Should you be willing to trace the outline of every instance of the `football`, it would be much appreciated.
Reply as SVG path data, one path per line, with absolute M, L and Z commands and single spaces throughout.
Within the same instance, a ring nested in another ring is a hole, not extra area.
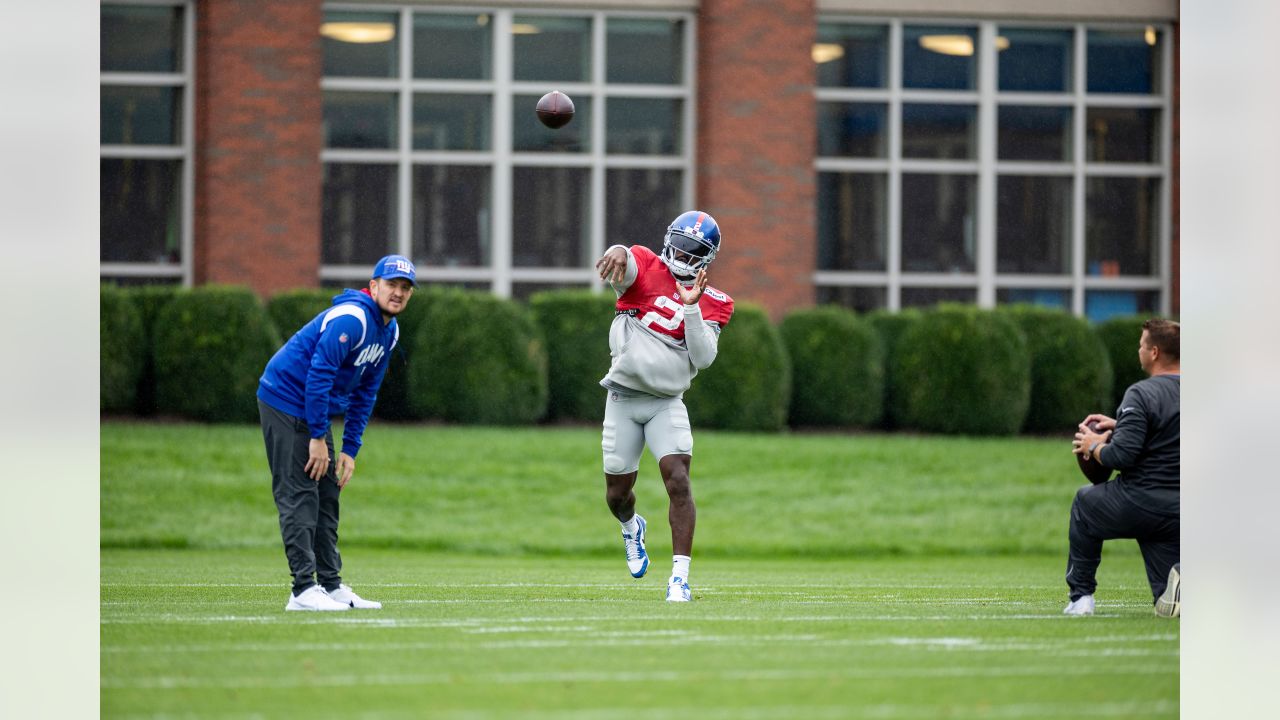
M 552 91 L 542 96 L 536 106 L 536 113 L 539 120 L 546 126 L 553 129 L 557 129 L 566 125 L 572 120 L 574 113 L 574 104 L 568 96 L 558 91 Z
M 1113 471 L 1090 457 L 1077 454 L 1076 456 L 1080 470 L 1091 483 L 1098 484 L 1105 482 L 1109 479 Z M 1095 433 L 1099 432 L 1098 427 L 1096 422 L 1091 422 L 1086 425 L 1091 431 Z

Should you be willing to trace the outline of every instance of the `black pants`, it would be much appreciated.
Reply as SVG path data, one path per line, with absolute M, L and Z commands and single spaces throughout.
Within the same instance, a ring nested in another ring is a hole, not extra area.
M 318 582 L 327 590 L 336 590 L 340 584 L 341 557 L 338 551 L 339 489 L 335 468 L 332 433 L 325 434 L 330 464 L 326 475 L 318 482 L 309 477 L 304 470 L 309 456 L 310 432 L 305 420 L 282 412 L 258 400 L 258 404 L 267 457 L 272 476 L 272 491 L 279 515 L 280 528 L 287 559 L 293 578 L 293 594 L 297 594 Z
M 1077 493 L 1071 509 L 1069 529 L 1069 561 L 1066 576 L 1071 600 L 1094 593 L 1096 586 L 1096 572 L 1101 560 L 1103 540 L 1127 538 L 1136 539 L 1142 554 L 1154 602 L 1164 591 L 1170 568 L 1180 560 L 1180 517 L 1155 514 L 1136 505 L 1125 497 L 1113 480 L 1105 483 L 1083 487 Z

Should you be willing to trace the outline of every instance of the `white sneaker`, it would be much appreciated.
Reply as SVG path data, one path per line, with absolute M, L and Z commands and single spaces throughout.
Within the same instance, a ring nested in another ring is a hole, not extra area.
M 1154 606 L 1154 614 L 1160 617 L 1180 617 L 1180 563 L 1175 563 L 1170 571 L 1165 591 L 1157 600 Z
M 318 583 L 297 595 L 291 596 L 286 606 L 286 611 L 345 611 L 351 609 L 350 605 L 334 600 Z
M 1064 609 L 1063 613 L 1067 615 L 1079 616 L 1090 615 L 1094 615 L 1095 603 L 1093 595 L 1085 595 L 1072 602 Z
M 690 602 L 692 599 L 690 588 L 686 580 L 680 577 L 673 576 L 669 580 L 666 597 L 666 601 L 671 602 Z
M 638 514 L 635 514 L 638 529 L 634 537 L 624 531 L 622 535 L 625 554 L 629 571 L 634 578 L 640 578 L 645 575 L 649 566 L 649 558 L 646 552 L 644 541 L 647 524 L 644 518 Z
M 359 609 L 381 609 L 382 605 L 380 602 L 365 600 L 352 591 L 350 587 L 345 584 L 341 584 L 339 588 L 328 594 L 331 598 L 352 608 Z

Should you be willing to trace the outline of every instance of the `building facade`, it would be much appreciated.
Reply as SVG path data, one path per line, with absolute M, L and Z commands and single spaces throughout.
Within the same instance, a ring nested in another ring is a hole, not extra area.
M 1060 307 L 1096 320 L 1124 312 L 1178 312 L 1177 0 L 1058 3 L 1004 0 L 804 0 L 526 1 L 509 3 L 141 0 L 101 5 L 101 274 L 105 281 L 247 284 L 265 296 L 288 288 L 361 283 L 375 259 L 394 251 L 413 257 L 424 279 L 522 298 L 543 288 L 600 287 L 591 263 L 611 243 L 658 245 L 668 221 L 693 206 L 715 214 L 725 233 L 712 281 L 740 299 L 764 304 L 774 316 L 815 303 L 837 303 L 860 311 L 958 301 L 985 306 L 1024 301 Z M 576 117 L 559 131 L 542 127 L 532 111 L 538 97 L 555 88 L 574 98 Z

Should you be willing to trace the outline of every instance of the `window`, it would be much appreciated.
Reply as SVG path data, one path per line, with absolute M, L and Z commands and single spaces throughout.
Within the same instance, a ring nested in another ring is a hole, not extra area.
M 323 27 L 325 167 L 322 280 L 362 280 L 378 256 L 395 251 L 414 258 L 421 276 L 434 282 L 486 287 L 503 296 L 525 297 L 543 287 L 601 287 L 591 262 L 609 243 L 659 245 L 665 225 L 690 203 L 693 126 L 691 14 L 674 12 L 586 12 L 528 9 L 468 10 L 415 6 L 369 11 L 326 9 Z M 540 96 L 555 88 L 571 96 L 575 106 L 574 120 L 556 131 L 539 124 L 533 110 Z
M 100 5 L 100 271 L 103 278 L 125 283 L 190 282 L 192 275 L 191 249 L 192 155 L 192 96 L 193 8 L 186 2 L 136 4 L 114 3 Z
M 817 82 L 817 298 L 860 310 L 882 307 L 894 309 L 948 301 L 975 302 L 984 307 L 1022 302 L 1065 308 L 1097 320 L 1126 308 L 1167 310 L 1169 300 L 1170 56 L 1167 27 L 1151 25 L 1057 25 L 1052 23 L 821 18 L 813 51 Z

